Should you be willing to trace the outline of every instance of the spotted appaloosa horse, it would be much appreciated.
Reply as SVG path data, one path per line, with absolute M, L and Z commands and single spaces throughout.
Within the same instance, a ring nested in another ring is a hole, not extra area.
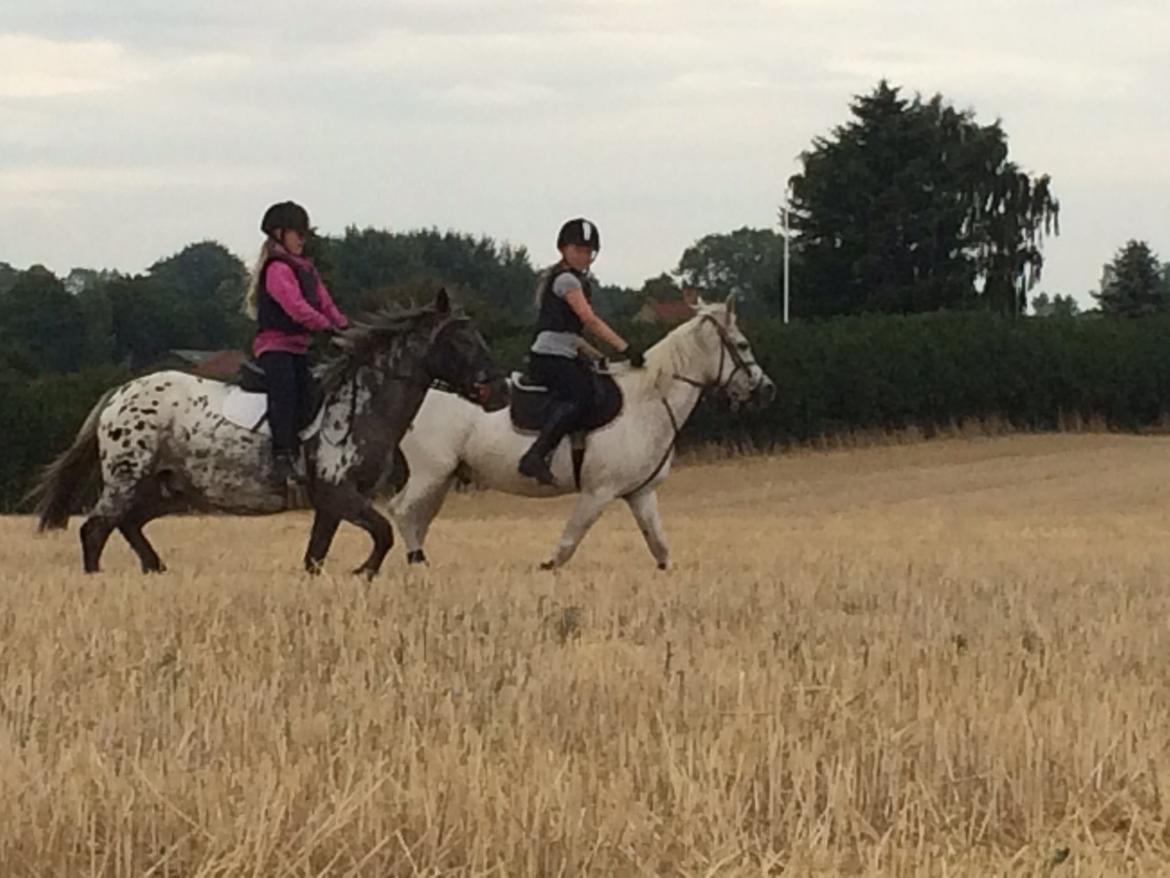
M 286 508 L 285 492 L 271 480 L 270 434 L 262 424 L 263 394 L 245 394 L 237 387 L 169 370 L 137 378 L 107 393 L 90 413 L 72 446 L 47 468 L 35 492 L 40 529 L 63 528 L 87 482 L 100 471 L 101 495 L 81 529 L 84 570 L 95 573 L 109 533 L 118 528 L 137 554 L 146 573 L 166 569 L 141 529 L 152 519 L 187 510 L 215 510 L 246 514 L 270 514 Z M 316 512 L 304 561 L 309 571 L 318 571 L 342 519 L 367 530 L 374 544 L 371 554 L 355 572 L 373 577 L 394 542 L 390 522 L 373 508 L 370 498 L 433 381 L 442 381 L 485 409 L 504 404 L 506 390 L 483 339 L 468 319 L 453 309 L 444 290 L 430 306 L 412 309 L 385 308 L 341 333 L 335 340 L 338 350 L 324 368 L 321 383 L 323 401 L 316 428 L 303 435 L 309 498 Z M 230 415 L 241 407 L 256 412 L 251 422 Z

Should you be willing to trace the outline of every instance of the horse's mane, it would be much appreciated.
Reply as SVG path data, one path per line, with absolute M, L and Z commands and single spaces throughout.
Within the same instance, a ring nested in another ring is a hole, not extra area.
M 701 304 L 692 318 L 675 327 L 646 352 L 646 368 L 638 370 L 630 370 L 623 379 L 623 385 L 634 395 L 662 395 L 668 392 L 675 375 L 683 369 L 682 357 L 688 345 L 694 344 L 703 318 L 709 316 L 722 321 L 726 312 L 725 305 L 721 304 Z
M 322 366 L 319 375 L 322 391 L 326 395 L 335 390 L 351 379 L 358 369 L 370 365 L 379 354 L 389 351 L 391 367 L 398 362 L 409 346 L 406 342 L 419 336 L 420 329 L 428 331 L 440 313 L 433 303 L 423 306 L 404 306 L 391 303 L 352 321 L 348 327 L 337 334 L 333 343 L 337 350 Z M 449 315 L 459 319 L 463 314 L 453 309 Z

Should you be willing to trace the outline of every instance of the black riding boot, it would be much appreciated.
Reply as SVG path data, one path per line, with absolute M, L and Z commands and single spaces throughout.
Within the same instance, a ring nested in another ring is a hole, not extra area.
M 544 485 L 555 486 L 555 481 L 548 464 L 548 457 L 564 437 L 572 428 L 578 417 L 578 406 L 570 402 L 557 402 L 551 407 L 547 418 L 538 437 L 520 460 L 518 468 L 522 475 L 534 478 Z

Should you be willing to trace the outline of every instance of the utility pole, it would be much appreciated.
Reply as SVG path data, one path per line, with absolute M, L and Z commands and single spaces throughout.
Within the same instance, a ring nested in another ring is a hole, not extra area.
M 789 312 L 790 272 L 789 268 L 790 252 L 789 238 L 790 230 L 789 214 L 790 210 L 790 189 L 786 188 L 781 208 L 783 244 L 782 273 L 782 318 L 785 325 L 789 324 Z

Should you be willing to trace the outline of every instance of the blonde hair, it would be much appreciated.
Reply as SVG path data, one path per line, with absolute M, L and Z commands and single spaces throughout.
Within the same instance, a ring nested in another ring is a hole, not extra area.
M 534 303 L 537 310 L 540 310 L 542 303 L 542 295 L 549 278 L 549 276 L 560 263 L 559 262 L 545 268 L 538 273 L 536 283 L 534 290 Z
M 256 262 L 250 275 L 242 305 L 242 311 L 249 318 L 255 320 L 258 316 L 259 288 L 261 281 L 261 274 L 264 266 L 273 254 L 274 241 L 268 237 L 261 246 Z

